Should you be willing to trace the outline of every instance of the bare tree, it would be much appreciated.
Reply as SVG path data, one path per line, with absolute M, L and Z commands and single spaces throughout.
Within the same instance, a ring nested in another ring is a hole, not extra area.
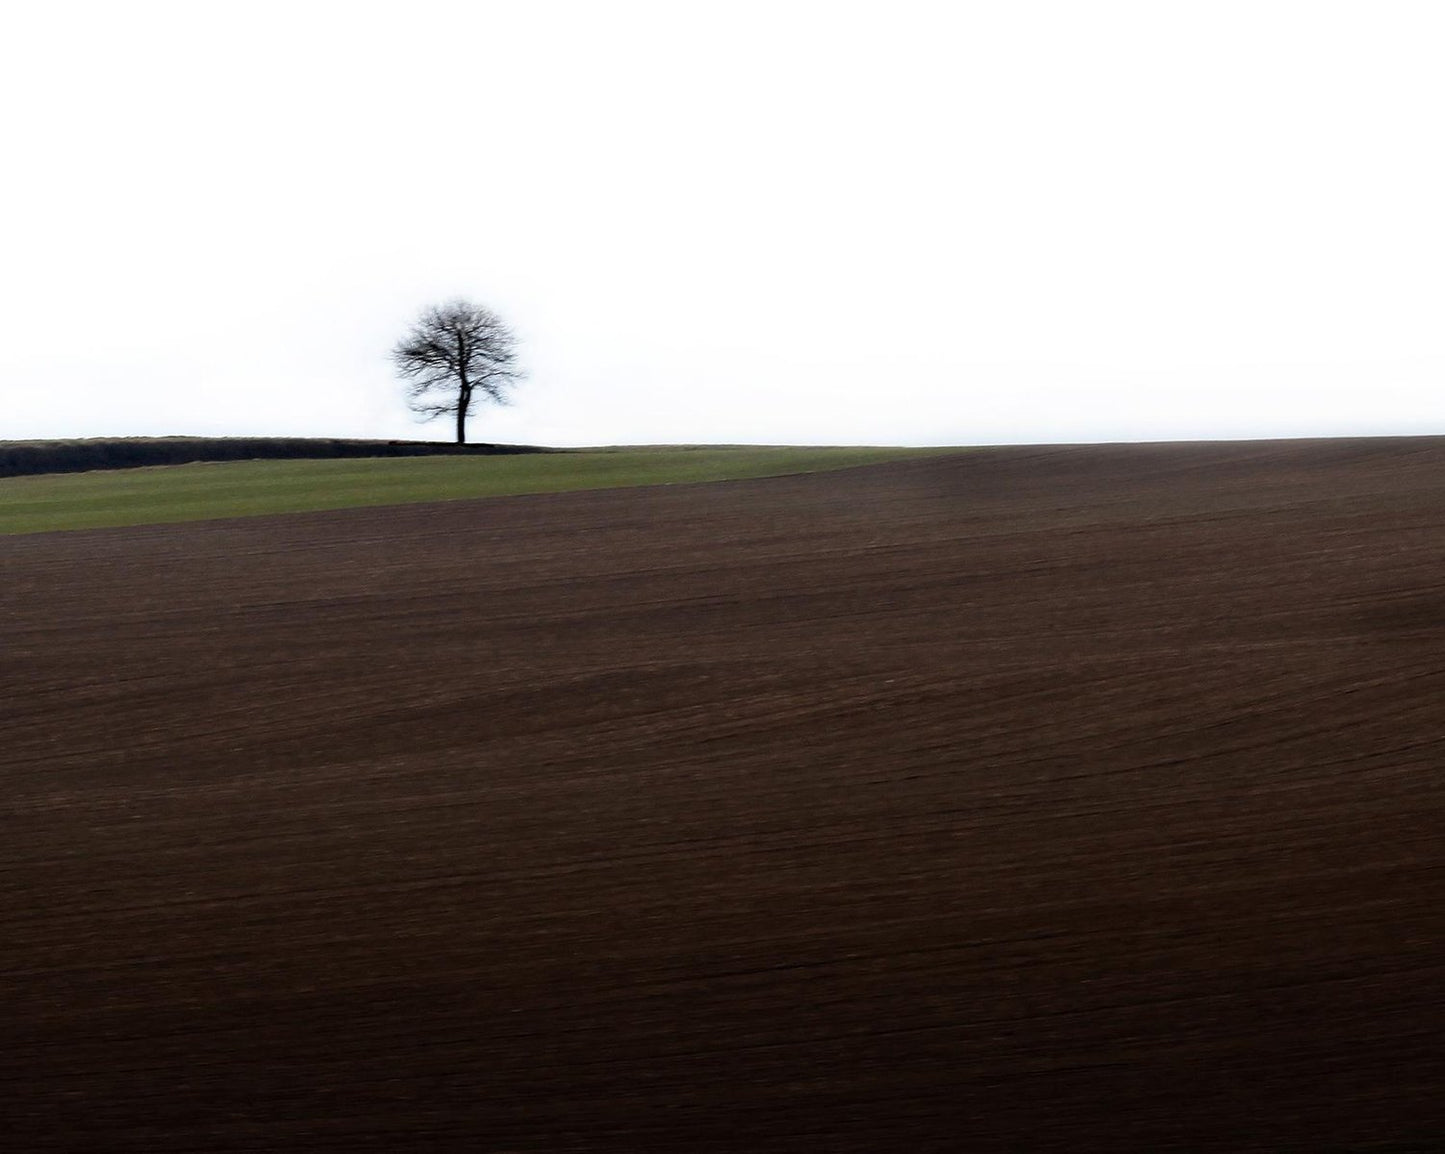
M 406 383 L 408 406 L 425 421 L 455 414 L 457 444 L 466 442 L 466 421 L 475 398 L 506 404 L 508 389 L 523 376 L 517 365 L 516 336 L 493 311 L 465 300 L 457 299 L 425 310 L 409 334 L 395 345 L 392 356 L 397 373 Z

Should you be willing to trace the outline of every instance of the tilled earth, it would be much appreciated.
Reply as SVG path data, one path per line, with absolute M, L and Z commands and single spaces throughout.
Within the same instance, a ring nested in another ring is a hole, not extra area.
M 22 1151 L 700 1151 L 1429 1150 L 1445 1141 L 1445 440 L 1398 440 L 989 450 L 833 474 L 0 539 L 0 1147 Z

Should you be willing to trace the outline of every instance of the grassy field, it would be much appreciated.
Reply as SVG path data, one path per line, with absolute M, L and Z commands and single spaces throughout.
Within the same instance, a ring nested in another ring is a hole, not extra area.
M 834 469 L 942 452 L 937 449 L 774 447 L 680 447 L 583 450 L 515 456 L 326 460 L 256 460 L 0 479 L 0 535 L 161 523 L 442 500 L 617 487 L 741 479 Z

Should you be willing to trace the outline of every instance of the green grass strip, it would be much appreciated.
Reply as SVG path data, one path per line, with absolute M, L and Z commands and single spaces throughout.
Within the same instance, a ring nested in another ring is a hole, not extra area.
M 743 479 L 844 468 L 948 451 L 935 449 L 752 447 L 663 448 L 575 450 L 512 456 L 449 456 L 379 459 L 249 461 L 193 464 L 71 474 L 0 478 L 0 535 L 125 526 L 458 499 L 618 487 Z

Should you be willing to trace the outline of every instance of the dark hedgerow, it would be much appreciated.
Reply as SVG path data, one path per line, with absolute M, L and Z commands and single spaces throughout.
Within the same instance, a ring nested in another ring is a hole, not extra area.
M 0 477 L 182 464 L 195 462 L 261 459 L 316 459 L 406 457 L 448 454 L 494 455 L 547 452 L 545 448 L 517 445 L 481 444 L 460 445 L 440 442 L 330 439 L 326 438 L 246 438 L 164 437 L 160 438 L 105 438 L 27 442 L 0 442 Z

